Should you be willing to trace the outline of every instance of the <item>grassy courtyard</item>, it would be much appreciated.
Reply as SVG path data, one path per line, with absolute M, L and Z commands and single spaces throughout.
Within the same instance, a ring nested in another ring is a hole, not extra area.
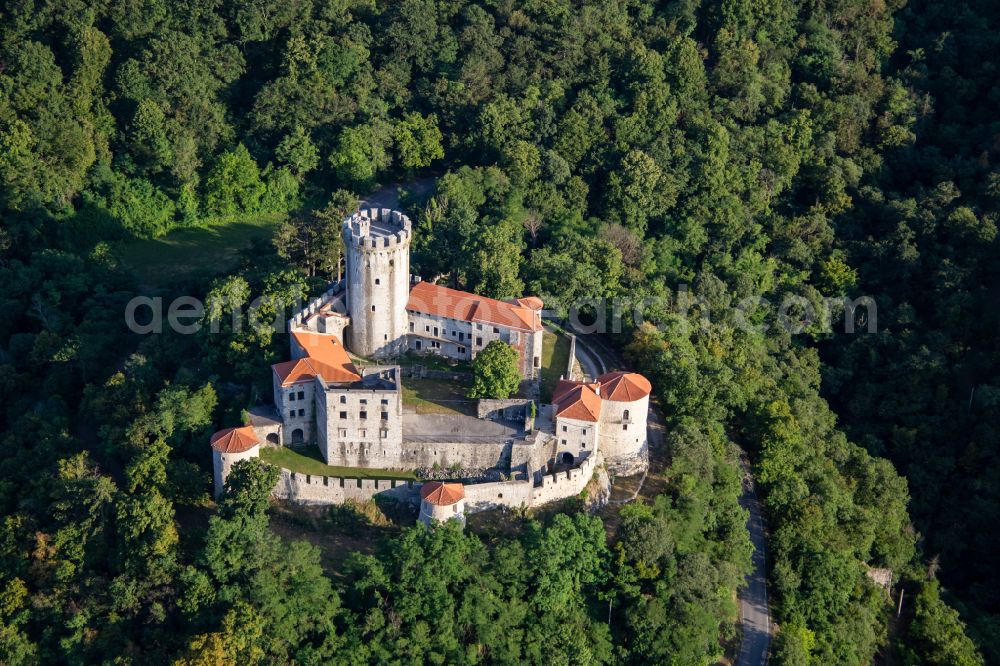
M 570 354 L 570 339 L 563 334 L 545 331 L 543 337 L 541 365 L 541 400 L 546 403 L 550 401 L 553 392 L 561 376 L 565 375 L 568 366 Z
M 274 214 L 220 221 L 202 226 L 176 229 L 162 238 L 135 240 L 124 243 L 118 252 L 124 264 L 132 270 L 145 285 L 160 286 L 199 274 L 226 272 L 235 266 L 240 252 L 250 246 L 253 239 L 269 240 L 283 216 Z
M 469 388 L 467 382 L 422 378 L 403 378 L 402 399 L 404 407 L 412 408 L 419 414 L 459 414 L 476 415 L 475 401 L 467 398 L 466 394 Z
M 263 461 L 289 470 L 298 473 L 345 478 L 374 479 L 401 479 L 408 480 L 417 478 L 412 472 L 353 467 L 330 466 L 325 463 L 319 450 L 314 445 L 306 448 L 294 449 L 289 447 L 261 448 L 260 456 Z

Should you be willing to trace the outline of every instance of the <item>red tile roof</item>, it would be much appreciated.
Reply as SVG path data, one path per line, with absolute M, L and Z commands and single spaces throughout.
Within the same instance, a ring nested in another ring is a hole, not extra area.
M 596 391 L 597 385 L 565 380 L 560 380 L 553 394 L 553 404 L 559 417 L 595 422 L 599 420 L 601 400 Z
M 522 330 L 538 331 L 542 329 L 540 318 L 536 312 L 541 309 L 541 299 L 534 297 L 519 299 L 518 303 L 509 303 L 425 282 L 419 282 L 412 287 L 407 305 L 407 310 L 476 323 L 483 323 Z M 529 301 L 532 305 L 526 305 L 520 301 Z
M 357 381 L 361 378 L 342 344 L 335 336 L 319 334 L 305 331 L 293 331 L 292 335 L 295 341 L 306 357 L 275 364 L 271 366 L 283 387 L 300 382 L 311 381 L 318 375 L 331 384 Z
M 652 387 L 649 381 L 641 374 L 618 371 L 604 374 L 599 377 L 597 381 L 601 386 L 600 396 L 604 399 L 622 402 L 633 402 L 649 395 Z
M 438 481 L 432 481 L 424 484 L 421 488 L 420 494 L 422 499 L 433 505 L 440 506 L 451 506 L 464 498 L 464 486 L 460 483 L 445 483 Z
M 229 428 L 216 432 L 210 439 L 210 443 L 213 449 L 222 453 L 241 453 L 247 451 L 260 442 L 252 427 L 248 426 L 238 427 Z

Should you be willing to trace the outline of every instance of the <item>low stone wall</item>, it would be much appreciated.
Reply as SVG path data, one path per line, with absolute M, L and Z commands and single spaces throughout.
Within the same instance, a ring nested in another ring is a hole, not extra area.
M 530 406 L 533 401 L 525 398 L 514 398 L 510 399 L 478 399 L 477 404 L 477 418 L 484 419 L 518 421 L 522 421 L 530 415 Z
M 378 495 L 412 503 L 419 503 L 419 489 L 422 484 L 416 481 L 398 480 L 349 479 L 292 472 L 282 468 L 279 479 L 272 493 L 274 497 L 304 504 L 341 504 L 348 500 L 367 501 Z

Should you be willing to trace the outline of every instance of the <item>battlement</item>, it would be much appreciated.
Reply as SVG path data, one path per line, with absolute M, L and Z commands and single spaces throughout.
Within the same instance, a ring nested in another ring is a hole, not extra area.
M 373 208 L 358 211 L 343 221 L 343 238 L 345 243 L 362 250 L 380 250 L 408 246 L 412 232 L 411 220 L 401 212 L 385 208 L 377 209 Z

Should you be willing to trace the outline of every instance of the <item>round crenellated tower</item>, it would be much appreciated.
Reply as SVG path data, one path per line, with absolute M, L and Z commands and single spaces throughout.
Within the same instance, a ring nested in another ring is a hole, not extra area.
M 404 350 L 408 323 L 406 309 L 409 293 L 409 249 L 412 232 L 410 219 L 398 211 L 383 208 L 362 210 L 347 218 L 343 223 L 346 269 L 346 303 L 351 322 L 347 330 L 347 347 L 356 355 L 371 357 L 395 356 Z

